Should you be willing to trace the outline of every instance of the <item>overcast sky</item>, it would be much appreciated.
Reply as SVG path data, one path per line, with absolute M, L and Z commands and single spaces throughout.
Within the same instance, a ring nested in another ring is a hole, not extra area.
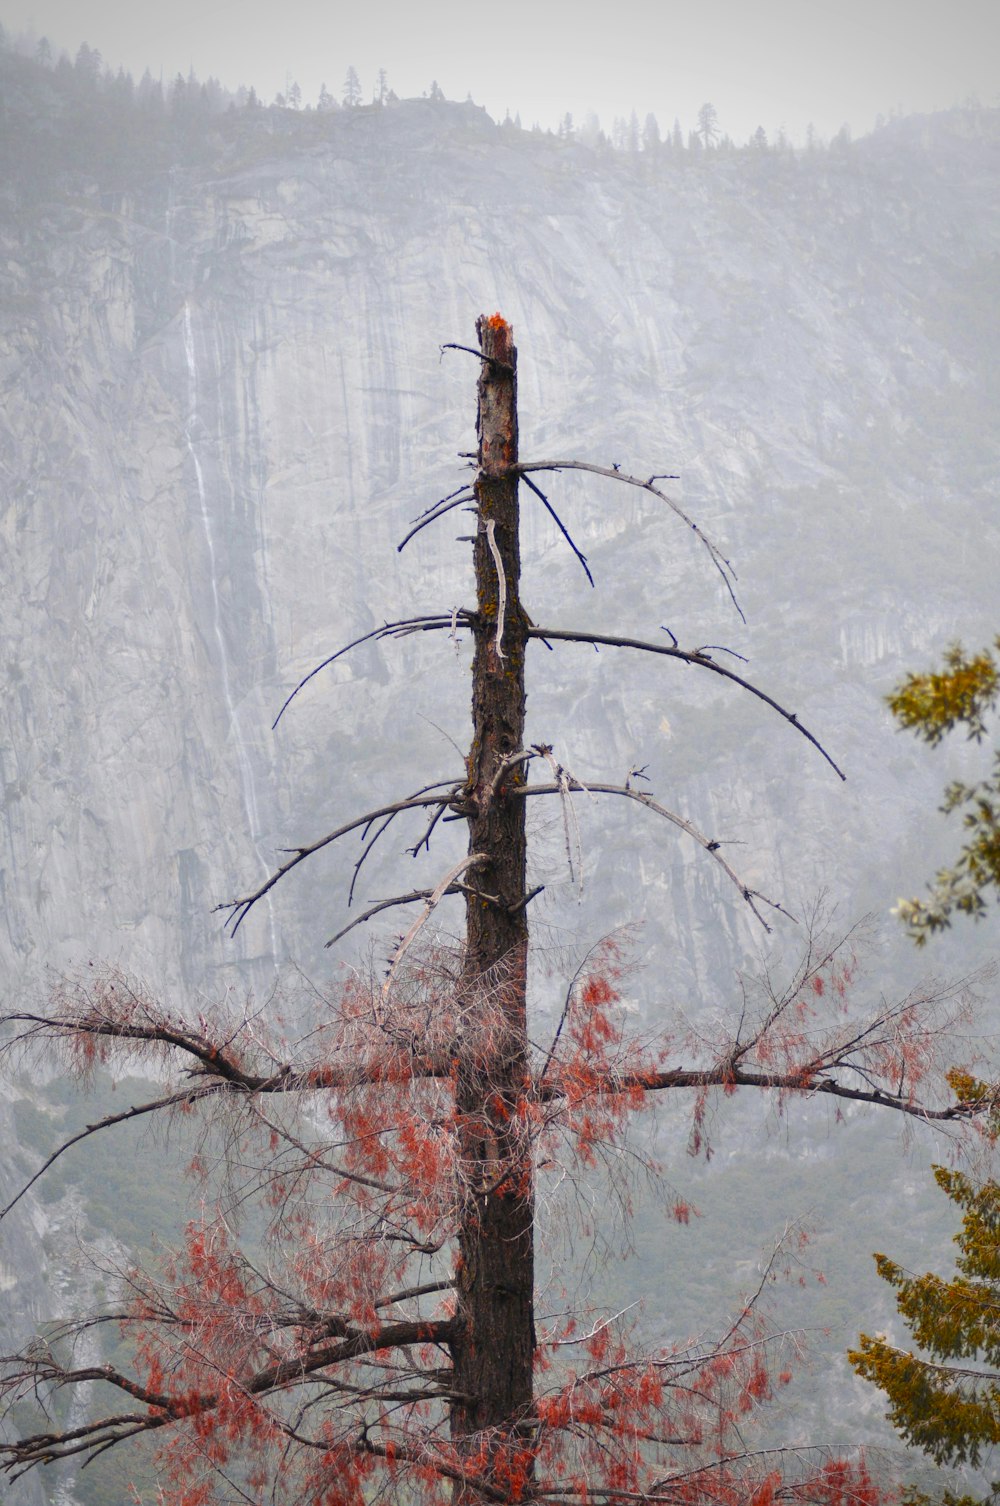
M 398 95 L 422 94 L 436 79 L 450 99 L 471 96 L 497 118 L 520 112 L 523 125 L 555 126 L 567 110 L 579 121 L 593 109 L 609 132 L 614 117 L 653 112 L 665 129 L 678 117 L 687 131 L 704 101 L 716 105 L 720 128 L 742 143 L 761 124 L 771 136 L 781 126 L 800 142 L 810 121 L 827 138 L 847 121 L 857 135 L 870 129 L 879 113 L 940 109 L 976 96 L 985 104 L 1000 105 L 1000 0 L 602 0 L 296 0 L 0 0 L 0 18 L 10 31 L 33 29 L 73 55 L 84 39 L 115 67 L 123 65 L 138 77 L 146 66 L 166 79 L 193 67 L 200 79 L 213 75 L 230 88 L 252 83 L 268 102 L 293 79 L 313 103 L 323 82 L 339 99 L 348 65 L 356 67 L 367 98 L 381 66 Z

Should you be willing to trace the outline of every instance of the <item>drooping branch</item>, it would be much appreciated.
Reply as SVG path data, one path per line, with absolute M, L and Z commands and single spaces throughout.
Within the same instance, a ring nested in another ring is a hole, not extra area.
M 418 632 L 442 630 L 454 630 L 456 619 L 465 622 L 471 617 L 462 608 L 456 612 L 430 614 L 383 624 L 346 644 L 316 665 L 298 683 L 286 698 L 272 724 L 273 731 L 291 703 L 303 688 L 324 669 L 355 648 L 369 642 L 388 637 L 403 637 Z
M 60 1144 L 0 1211 L 1 1222 L 17 1204 L 62 1155 L 75 1145 L 104 1129 L 142 1117 L 183 1105 L 187 1105 L 218 1091 L 222 1082 L 203 1084 L 158 1097 L 120 1112 L 105 1116 L 89 1124 Z M 12 1020 L 38 1019 L 30 1016 L 8 1016 Z
M 609 794 L 633 800 L 672 823 L 692 838 L 709 854 L 739 891 L 765 932 L 770 933 L 771 929 L 757 905 L 758 901 L 777 912 L 795 920 L 782 905 L 746 885 L 721 855 L 721 843 L 704 835 L 692 822 L 663 806 L 648 793 L 623 785 L 591 781 L 584 785 L 577 780 L 568 777 L 557 782 L 512 787 L 511 793 L 522 797 L 570 793 Z
M 424 528 L 466 503 L 474 503 L 476 494 L 469 488 L 464 486 L 436 503 L 415 519 L 413 525 L 397 547 L 397 552 L 401 553 L 408 543 Z
M 545 493 L 525 474 L 522 479 L 529 488 L 542 502 L 579 561 L 592 588 L 596 585 L 588 565 L 587 558 L 578 547 Z
M 387 814 L 376 817 L 364 829 L 364 845 L 354 865 L 347 900 L 348 906 L 353 904 L 355 891 L 363 865 L 381 838 L 400 812 L 392 811 Z M 446 810 L 448 804 L 442 803 L 435 808 L 431 819 L 423 835 L 415 846 L 409 850 L 412 856 L 416 856 L 422 846 L 427 846 L 429 851 L 429 840 L 435 826 Z M 432 785 L 426 786 L 414 792 L 414 797 L 425 794 L 437 788 L 449 788 L 451 792 L 457 794 L 459 782 L 455 781 L 449 786 L 447 781 L 441 781 Z M 378 823 L 373 833 L 369 834 L 370 825 L 374 825 L 377 819 Z
M 606 646 L 634 649 L 678 660 L 702 668 L 733 682 L 769 706 L 815 746 L 841 780 L 846 780 L 846 776 L 816 737 L 799 721 L 796 713 L 788 711 L 772 697 L 741 675 L 713 660 L 704 648 L 688 651 L 678 647 L 675 640 L 670 646 L 618 635 L 605 635 L 582 630 L 578 631 L 532 626 L 528 630 L 529 638 L 586 643 L 596 647 Z
M 731 563 L 712 540 L 675 500 L 654 484 L 660 479 L 676 479 L 655 474 L 645 479 L 628 474 L 615 467 L 606 467 L 583 461 L 569 459 L 520 462 L 517 467 L 518 473 L 527 479 L 530 472 L 577 470 L 588 472 L 647 491 L 665 503 L 694 534 L 705 548 L 723 580 L 734 607 L 742 621 L 746 619 L 735 592 L 736 573 Z

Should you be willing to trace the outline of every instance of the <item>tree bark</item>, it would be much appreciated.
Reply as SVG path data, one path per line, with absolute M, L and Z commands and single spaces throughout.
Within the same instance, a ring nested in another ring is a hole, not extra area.
M 464 1016 L 456 1092 L 464 1197 L 457 1258 L 457 1337 L 452 1346 L 455 1391 L 463 1398 L 452 1412 L 452 1437 L 463 1456 L 485 1460 L 490 1475 L 508 1468 L 532 1412 L 534 1336 L 533 1168 L 522 1109 L 529 1083 L 526 1008 L 527 947 L 525 801 L 510 792 L 524 780 L 523 764 L 503 765 L 522 748 L 525 711 L 524 667 L 527 624 L 519 598 L 520 567 L 517 462 L 516 357 L 510 326 L 496 314 L 476 321 L 483 358 L 478 389 L 478 527 L 473 550 L 477 591 L 472 692 L 473 732 L 464 797 L 468 814 L 470 853 L 484 854 L 471 885 L 490 899 L 468 896 L 463 1008 Z M 476 1492 L 459 1485 L 456 1501 L 477 1500 Z

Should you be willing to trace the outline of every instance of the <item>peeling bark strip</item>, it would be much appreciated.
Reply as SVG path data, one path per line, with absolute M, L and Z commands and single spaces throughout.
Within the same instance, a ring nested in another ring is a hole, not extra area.
M 498 660 L 504 658 L 502 643 L 505 620 L 506 602 L 506 578 L 501 557 L 495 541 L 495 520 L 489 519 L 486 524 L 487 540 L 497 571 L 498 597 L 496 615 L 496 627 L 495 650 Z
M 512 1446 L 532 1415 L 534 1332 L 533 1170 L 530 1146 L 516 1107 L 529 1082 L 525 987 L 527 946 L 525 802 L 512 792 L 524 780 L 520 766 L 506 763 L 523 748 L 525 705 L 524 667 L 527 626 L 519 598 L 519 517 L 517 463 L 516 355 L 510 326 L 497 314 L 476 322 L 483 359 L 478 384 L 478 472 L 474 485 L 479 514 L 474 550 L 478 610 L 473 622 L 473 736 L 468 762 L 469 853 L 483 855 L 476 884 L 499 902 L 466 895 L 466 1010 L 478 1026 L 476 1050 L 460 1060 L 456 1092 L 465 1198 L 458 1243 L 453 1388 L 463 1400 L 452 1409 L 452 1438 L 463 1456 L 492 1455 Z M 467 1484 L 455 1483 L 456 1504 L 481 1499 Z

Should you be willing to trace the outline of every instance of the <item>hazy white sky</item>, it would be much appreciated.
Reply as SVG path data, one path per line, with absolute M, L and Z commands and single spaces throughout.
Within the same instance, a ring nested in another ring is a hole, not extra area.
M 138 76 L 146 66 L 168 78 L 193 66 L 200 79 L 213 74 L 229 87 L 253 83 L 266 101 L 294 79 L 313 103 L 323 82 L 339 99 L 348 64 L 355 65 L 368 98 L 380 66 L 399 95 L 421 94 L 435 78 L 449 98 L 472 97 L 495 117 L 520 112 L 523 125 L 555 125 L 567 110 L 579 121 L 592 108 L 609 131 L 615 115 L 655 113 L 663 129 L 678 115 L 685 130 L 693 126 L 701 103 L 715 103 L 721 129 L 743 142 L 760 123 L 771 135 L 781 126 L 800 141 L 810 120 L 826 138 L 847 121 L 857 135 L 871 128 L 877 113 L 943 108 L 977 95 L 983 104 L 1000 105 L 1000 0 L 601 0 L 297 0 L 0 0 L 0 20 L 14 32 L 31 28 L 73 54 L 84 39 L 113 66 L 124 65 Z

